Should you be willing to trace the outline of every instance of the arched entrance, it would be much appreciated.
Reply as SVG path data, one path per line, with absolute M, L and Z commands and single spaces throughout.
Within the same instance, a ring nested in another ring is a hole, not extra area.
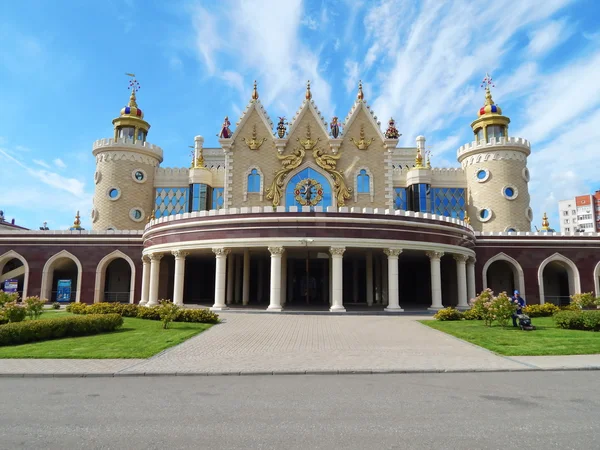
M 600 296 L 600 262 L 598 262 L 595 267 L 594 270 L 594 278 L 595 294 L 597 297 Z
M 490 288 L 496 293 L 505 292 L 510 296 L 516 288 L 523 296 L 525 294 L 524 271 L 518 262 L 513 258 L 504 253 L 499 253 L 487 261 L 483 268 L 482 274 L 483 286 L 484 289 Z
M 103 258 L 97 266 L 96 275 L 94 297 L 94 303 L 103 302 L 133 303 L 135 291 L 135 265 L 129 256 L 118 250 L 116 250 Z
M 558 305 L 566 305 L 570 303 L 570 295 L 580 292 L 580 281 L 578 269 L 574 263 L 569 259 L 560 254 L 556 253 L 542 262 L 538 270 L 538 279 L 540 290 L 540 303 L 552 303 Z
M 27 262 L 23 256 L 13 251 L 10 251 L 0 256 L 0 290 L 4 290 L 5 281 L 10 280 L 17 280 L 17 291 L 22 299 L 27 297 L 27 292 L 29 272 L 29 267 Z
M 57 301 L 59 281 L 64 281 L 60 284 L 67 284 L 70 280 L 70 294 L 68 302 L 80 302 L 82 267 L 80 261 L 73 255 L 69 252 L 63 250 L 50 258 L 46 263 L 43 269 L 42 280 L 41 297 L 52 302 Z

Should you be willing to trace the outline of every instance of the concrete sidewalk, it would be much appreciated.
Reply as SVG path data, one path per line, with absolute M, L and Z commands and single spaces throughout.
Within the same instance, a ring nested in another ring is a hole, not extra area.
M 600 370 L 600 355 L 504 357 L 441 332 L 420 324 L 418 319 L 431 319 L 431 316 L 352 316 L 247 314 L 222 312 L 223 323 L 177 346 L 145 360 L 132 359 L 98 360 L 4 359 L 0 359 L 0 376 L 48 376 L 52 377 L 194 375 L 311 374 L 461 372 L 559 370 Z

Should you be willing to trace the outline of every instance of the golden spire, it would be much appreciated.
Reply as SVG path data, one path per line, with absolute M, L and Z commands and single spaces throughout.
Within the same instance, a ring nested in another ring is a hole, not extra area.
M 469 217 L 467 211 L 465 210 L 464 218 L 463 221 L 468 224 L 470 225 L 471 222 Z
M 73 226 L 77 228 L 79 228 L 81 226 L 80 215 L 79 210 L 77 210 L 74 223 Z
M 415 168 L 423 168 L 423 159 L 420 148 L 417 149 L 417 154 L 415 160 Z
M 431 169 L 431 162 L 430 158 L 431 154 L 431 151 L 427 151 L 426 154 L 427 155 L 426 162 L 427 168 Z
M 306 100 L 310 100 L 312 97 L 312 96 L 310 88 L 310 80 L 308 80 L 307 83 L 306 93 L 305 96 Z
M 550 230 L 550 227 L 548 219 L 546 212 L 545 211 L 542 220 L 542 229 L 543 231 L 547 231 Z
M 364 97 L 362 86 L 362 82 L 363 81 L 359 80 L 358 90 L 357 99 L 361 101 L 365 98 Z
M 252 100 L 254 101 L 258 100 L 259 97 L 257 89 L 257 82 L 258 81 L 254 80 L 254 84 L 252 96 Z
M 485 106 L 490 105 L 490 106 L 495 104 L 492 98 L 492 95 L 488 85 L 485 88 Z
M 138 108 L 138 106 L 136 100 L 136 93 L 135 95 L 136 89 L 132 87 L 128 105 L 129 107 L 133 107 Z

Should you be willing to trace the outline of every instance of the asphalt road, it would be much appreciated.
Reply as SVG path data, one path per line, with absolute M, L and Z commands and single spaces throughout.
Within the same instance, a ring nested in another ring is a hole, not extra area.
M 369 375 L 173 377 L 107 378 L 0 378 L 0 448 L 107 449 L 374 449 L 600 449 L 600 371 L 573 372 L 563 372 Z

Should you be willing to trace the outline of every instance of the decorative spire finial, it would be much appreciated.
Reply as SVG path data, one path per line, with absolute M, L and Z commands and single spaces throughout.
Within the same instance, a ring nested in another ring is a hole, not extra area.
M 467 212 L 465 209 L 464 217 L 463 221 L 466 223 L 470 225 L 471 222 Z
M 390 118 L 389 122 L 388 123 L 388 127 L 385 133 L 386 140 L 387 139 L 399 139 L 400 134 L 395 125 L 395 122 L 393 118 Z
M 79 227 L 81 226 L 80 215 L 80 214 L 79 210 L 77 210 L 74 223 L 74 227 L 80 228 Z
M 490 73 L 486 73 L 486 75 L 483 79 L 482 82 L 481 87 L 485 87 L 486 97 L 485 105 L 494 105 L 490 89 L 490 86 L 495 87 L 495 84 L 493 84 L 492 77 L 488 74 Z
M 140 90 L 140 85 L 137 79 L 133 78 L 136 75 L 134 74 L 127 73 L 126 75 L 130 76 L 134 79 L 130 80 L 128 88 L 132 91 L 131 92 L 129 101 L 128 106 L 137 108 L 138 106 L 136 102 L 136 92 Z
M 312 98 L 312 94 L 310 88 L 310 80 L 308 80 L 307 83 L 306 93 L 305 96 L 306 100 L 310 100 Z
M 259 97 L 257 89 L 257 82 L 258 81 L 254 80 L 254 84 L 252 96 L 252 100 L 254 101 L 258 100 Z
M 542 230 L 547 231 L 550 229 L 549 221 L 547 215 L 545 211 L 542 220 Z
M 357 99 L 361 101 L 365 98 L 364 97 L 362 85 L 362 81 L 360 79 L 359 81 L 358 90 Z

